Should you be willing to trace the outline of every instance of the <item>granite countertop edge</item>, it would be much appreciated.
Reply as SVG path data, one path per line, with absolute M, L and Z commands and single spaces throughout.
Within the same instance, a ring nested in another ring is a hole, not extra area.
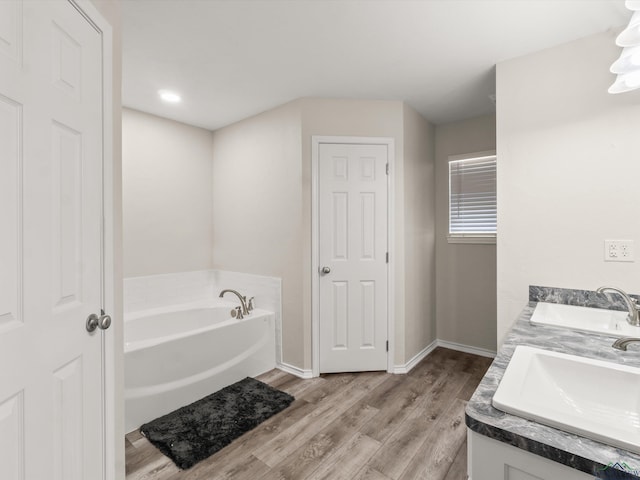
M 610 336 L 573 331 L 565 328 L 530 324 L 530 320 L 537 302 L 530 302 L 522 311 L 490 367 L 466 407 L 465 423 L 471 431 L 516 447 L 599 478 L 629 480 L 640 479 L 640 455 L 573 434 L 497 410 L 492 405 L 492 398 L 517 345 L 525 345 L 632 366 L 640 367 L 640 349 L 636 348 L 627 352 L 617 351 L 610 346 L 616 338 Z M 632 471 L 624 470 L 628 466 Z

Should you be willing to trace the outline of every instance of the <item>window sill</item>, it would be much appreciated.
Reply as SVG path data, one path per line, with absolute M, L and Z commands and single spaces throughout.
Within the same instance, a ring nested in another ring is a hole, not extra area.
M 477 236 L 469 235 L 447 235 L 447 242 L 453 244 L 496 244 L 496 235 L 491 235 L 483 236 L 481 235 Z

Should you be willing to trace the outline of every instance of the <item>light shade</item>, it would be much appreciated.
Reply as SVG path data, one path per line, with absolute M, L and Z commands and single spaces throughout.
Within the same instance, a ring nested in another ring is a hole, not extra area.
M 616 39 L 616 44 L 624 48 L 619 58 L 610 67 L 611 72 L 617 74 L 615 82 L 609 87 L 608 92 L 613 94 L 626 92 L 640 88 L 640 0 L 626 0 L 625 7 L 634 12 L 628 26 L 620 33 Z
M 626 0 L 625 5 L 626 8 L 630 10 L 635 11 L 640 10 L 640 0 Z
M 622 52 L 619 58 L 611 65 L 610 70 L 612 73 L 621 74 L 629 73 L 640 69 L 640 46 L 636 46 L 634 47 L 625 47 Z
M 622 93 L 634 90 L 640 87 L 640 70 L 634 72 L 623 74 L 618 75 L 615 82 L 609 87 L 608 92 L 614 94 L 618 93 Z
M 636 10 L 633 15 L 630 21 L 628 26 L 620 33 L 616 39 L 616 45 L 623 47 L 629 47 L 633 46 L 640 45 L 640 10 Z

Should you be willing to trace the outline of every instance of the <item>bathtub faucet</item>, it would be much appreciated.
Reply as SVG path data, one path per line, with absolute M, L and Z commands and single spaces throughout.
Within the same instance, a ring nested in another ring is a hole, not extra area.
M 242 314 L 244 315 L 248 315 L 250 313 L 247 304 L 246 297 L 241 295 L 240 293 L 235 290 L 231 289 L 225 289 L 220 292 L 219 297 L 221 298 L 223 297 L 225 293 L 229 292 L 235 294 L 238 298 L 240 302 L 242 310 Z

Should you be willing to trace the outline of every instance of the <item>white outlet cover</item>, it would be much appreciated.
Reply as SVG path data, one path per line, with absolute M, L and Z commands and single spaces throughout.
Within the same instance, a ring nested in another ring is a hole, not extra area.
M 607 262 L 635 262 L 634 247 L 634 240 L 604 240 L 604 260 Z

